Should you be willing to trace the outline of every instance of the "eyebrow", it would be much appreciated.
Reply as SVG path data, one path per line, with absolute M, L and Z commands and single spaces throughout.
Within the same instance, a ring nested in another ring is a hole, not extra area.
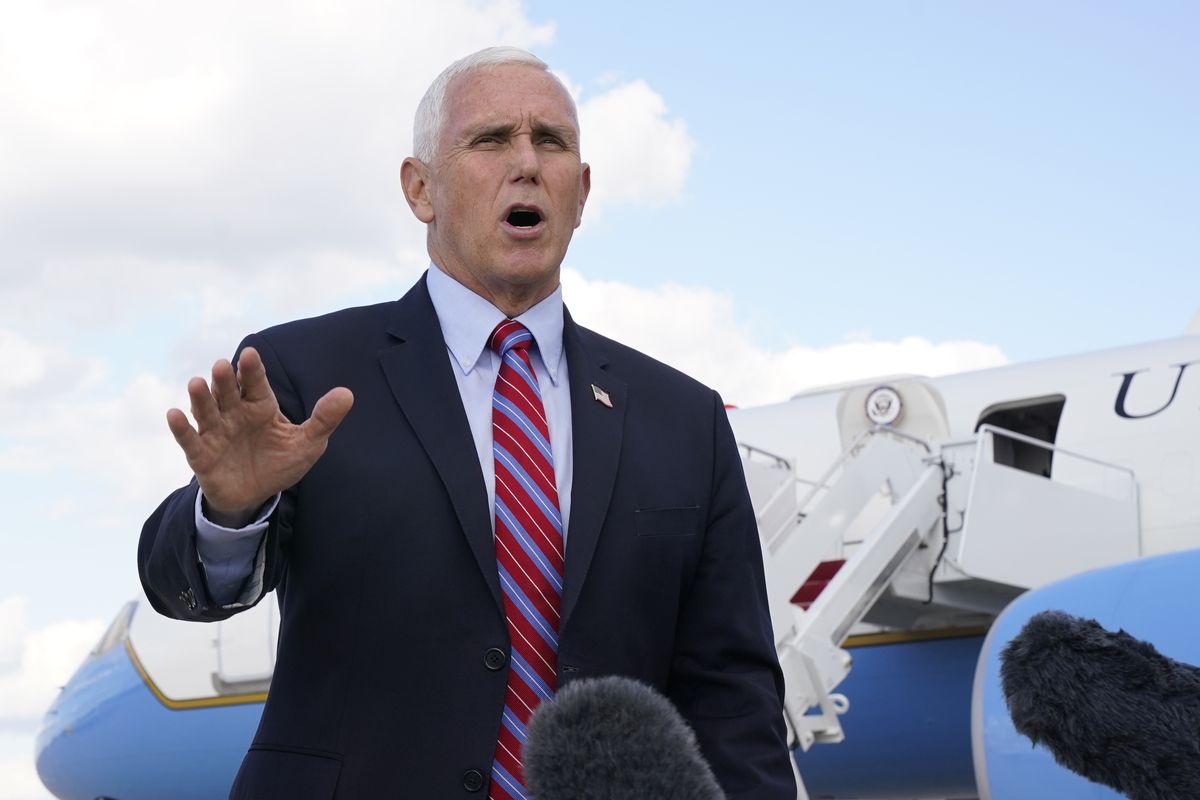
M 576 132 L 571 126 L 558 125 L 541 121 L 535 121 L 533 128 L 534 134 L 549 134 L 555 136 L 564 142 L 572 144 L 576 143 L 578 137 Z
M 478 127 L 467 130 L 464 139 L 471 140 L 481 136 L 510 136 L 519 127 L 518 123 L 509 122 L 507 123 L 494 123 L 481 125 Z
M 468 129 L 463 137 L 465 141 L 470 141 L 482 136 L 510 137 L 521 127 L 521 122 L 516 122 L 504 122 L 484 124 L 476 128 Z M 547 134 L 552 135 L 571 145 L 578 144 L 578 135 L 570 125 L 560 125 L 535 119 L 532 128 L 533 135 Z

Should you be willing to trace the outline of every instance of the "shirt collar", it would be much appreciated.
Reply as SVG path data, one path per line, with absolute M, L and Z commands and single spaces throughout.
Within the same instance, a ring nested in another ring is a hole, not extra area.
M 469 374 L 477 364 L 495 327 L 507 317 L 501 310 L 445 273 L 432 263 L 427 273 L 427 287 L 448 348 L 463 374 Z M 558 385 L 563 346 L 563 308 L 561 284 L 550 295 L 514 319 L 525 325 L 533 336 L 544 365 L 553 384 Z

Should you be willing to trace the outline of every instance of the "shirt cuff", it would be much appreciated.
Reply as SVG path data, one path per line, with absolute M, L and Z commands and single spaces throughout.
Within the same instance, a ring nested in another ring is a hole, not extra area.
M 270 517 L 281 499 L 278 494 L 261 508 L 255 520 L 243 528 L 235 529 L 225 527 L 209 521 L 203 514 L 203 490 L 197 492 L 195 506 L 196 544 L 198 556 L 206 578 L 210 595 L 213 601 L 224 608 L 234 608 L 252 605 L 261 598 L 265 565 L 265 535 Z

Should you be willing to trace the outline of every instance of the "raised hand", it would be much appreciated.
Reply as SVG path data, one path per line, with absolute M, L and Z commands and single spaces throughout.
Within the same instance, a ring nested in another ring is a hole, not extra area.
M 268 381 L 261 357 L 253 347 L 246 347 L 241 353 L 236 377 L 230 361 L 222 359 L 213 366 L 211 388 L 200 376 L 190 380 L 187 387 L 197 428 L 193 428 L 183 411 L 173 408 L 167 411 L 167 423 L 203 490 L 209 520 L 232 528 L 245 525 L 268 499 L 299 481 L 325 451 L 330 436 L 350 410 L 354 397 L 348 388 L 335 387 L 318 400 L 309 419 L 297 426 L 283 415 Z

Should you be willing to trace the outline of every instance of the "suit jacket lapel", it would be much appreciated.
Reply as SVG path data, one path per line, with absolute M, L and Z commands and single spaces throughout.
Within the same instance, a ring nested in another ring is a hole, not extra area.
M 459 521 L 498 608 L 503 611 L 487 497 L 474 443 L 456 382 L 452 373 L 442 332 L 423 277 L 399 302 L 387 330 L 399 342 L 379 352 L 380 363 L 392 392 L 447 489 Z
M 604 370 L 608 363 L 602 353 L 586 350 L 578 328 L 564 308 L 564 346 L 568 367 L 572 417 L 573 483 L 565 559 L 564 591 L 561 610 L 560 631 L 564 629 L 581 592 L 609 505 L 614 486 L 621 447 L 627 392 L 626 384 Z M 592 386 L 605 390 L 613 403 L 611 408 L 596 400 Z

